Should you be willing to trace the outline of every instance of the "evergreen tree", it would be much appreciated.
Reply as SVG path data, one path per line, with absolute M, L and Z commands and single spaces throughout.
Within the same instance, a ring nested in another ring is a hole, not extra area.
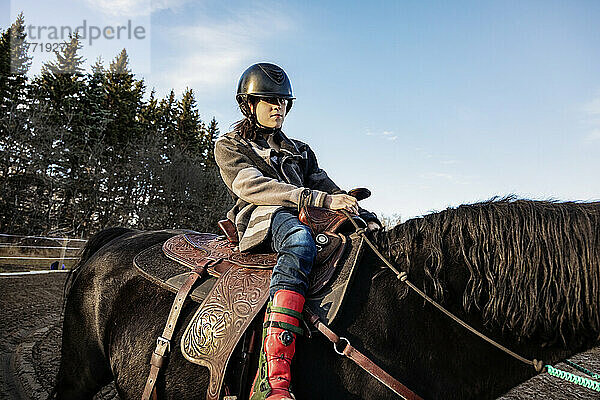
M 128 225 L 135 212 L 137 198 L 141 185 L 136 176 L 144 167 L 135 161 L 139 159 L 140 144 L 143 137 L 138 118 L 143 103 L 142 99 L 145 88 L 144 80 L 136 80 L 129 67 L 128 56 L 124 48 L 120 53 L 109 65 L 106 77 L 107 108 L 110 120 L 106 128 L 104 155 L 106 162 L 104 166 L 107 172 L 107 179 L 103 186 L 103 192 L 104 196 L 101 200 L 99 222 L 102 227 L 109 225 Z
M 26 38 L 24 18 L 22 12 L 8 29 L 0 33 L 0 150 L 3 154 L 0 158 L 0 221 L 0 229 L 4 230 L 6 226 L 19 225 L 25 225 L 24 220 L 36 212 L 31 208 L 26 211 L 21 205 L 21 200 L 30 198 L 31 193 L 25 194 L 39 179 L 31 165 L 32 150 L 31 146 L 30 129 L 27 123 L 28 102 L 27 97 L 27 73 L 31 64 L 31 58 L 28 54 L 28 45 Z
M 142 99 L 145 87 L 143 81 L 137 81 L 129 68 L 129 58 L 124 48 L 120 53 L 110 64 L 107 73 L 106 89 L 107 93 L 108 107 L 110 111 L 112 120 L 107 129 L 107 136 L 108 144 L 115 149 L 124 148 L 139 137 L 139 130 L 137 124 L 136 117 L 141 107 Z M 119 156 L 118 151 L 114 154 Z
M 38 234 L 57 229 L 86 236 L 109 225 L 125 225 L 144 229 L 187 228 L 208 231 L 214 230 L 217 222 L 232 204 L 212 159 L 214 142 L 219 132 L 215 118 L 206 128 L 200 118 L 193 90 L 187 89 L 179 101 L 172 90 L 164 99 L 158 99 L 153 90 L 144 102 L 145 82 L 136 80 L 129 67 L 129 60 L 125 49 L 105 68 L 101 60 L 96 61 L 88 75 L 84 71 L 80 39 L 73 35 L 55 54 L 55 59 L 45 64 L 41 73 L 30 82 L 25 75 L 31 63 L 27 51 L 24 17 L 20 15 L 12 26 L 0 34 L 0 150 L 3 154 L 0 163 L 0 230 L 28 234 Z
M 82 47 L 78 36 L 74 35 L 54 52 L 57 60 L 48 62 L 43 65 L 41 75 L 33 81 L 34 86 L 37 90 L 37 101 L 49 101 L 51 104 L 51 111 L 55 117 L 60 119 L 62 124 L 69 123 L 76 127 L 79 121 L 73 121 L 74 114 L 79 114 L 75 116 L 81 118 L 81 101 L 85 85 L 85 79 L 83 69 L 84 58 L 77 53 Z M 69 121 L 63 121 L 66 117 Z
M 22 115 L 25 104 L 27 102 L 26 93 L 27 73 L 31 65 L 31 61 L 32 57 L 28 54 L 29 45 L 26 39 L 25 24 L 23 13 L 20 13 L 14 23 L 6 30 L 0 34 L 0 129 L 3 135 L 15 134 L 19 127 L 22 126 Z
M 10 27 L 0 34 L 0 119 L 1 123 L 0 127 L 4 136 L 16 128 L 15 124 L 19 119 L 17 115 L 26 102 L 26 93 L 27 73 L 31 65 L 31 61 L 32 57 L 28 54 L 29 45 L 26 39 L 24 15 L 21 13 Z
M 16 20 L 12 25 L 10 29 L 10 39 L 11 73 L 17 75 L 23 76 L 28 72 L 31 65 L 31 61 L 32 57 L 28 55 L 28 51 L 29 45 L 26 40 L 24 13 L 20 13 Z
M 213 117 L 206 131 L 204 138 L 203 148 L 205 152 L 204 153 L 205 160 L 207 165 L 212 166 L 216 165 L 214 158 L 214 145 L 220 133 L 217 122 L 215 117 Z
M 77 203 L 77 226 L 79 232 L 88 232 L 98 230 L 98 210 L 102 197 L 101 190 L 105 185 L 107 178 L 105 165 L 109 163 L 105 155 L 105 138 L 107 126 L 111 121 L 110 112 L 107 107 L 106 78 L 106 70 L 100 58 L 91 66 L 91 73 L 86 76 L 84 89 L 81 101 L 81 106 L 84 112 L 79 131 L 83 146 L 81 162 L 82 166 L 77 185 L 77 192 L 78 196 Z
M 78 35 L 71 35 L 68 41 L 64 42 L 55 53 L 55 60 L 43 65 L 41 75 L 34 80 L 33 84 L 36 101 L 32 108 L 41 110 L 45 117 L 42 121 L 34 121 L 37 131 L 45 133 L 40 137 L 36 137 L 36 147 L 43 158 L 40 162 L 46 169 L 45 174 L 55 182 L 48 190 L 49 224 L 66 231 L 77 230 L 80 211 L 80 183 L 85 172 L 84 160 L 88 159 L 86 128 L 87 112 L 82 103 L 86 86 L 83 67 L 84 59 L 78 54 L 82 47 Z
M 168 96 L 160 101 L 158 109 L 159 125 L 159 131 L 163 138 L 164 148 L 164 156 L 167 160 L 171 158 L 173 152 L 176 144 L 177 118 L 177 103 L 174 92 L 172 89 Z
M 100 57 L 95 62 L 91 67 L 91 73 L 87 75 L 82 100 L 82 107 L 86 110 L 85 117 L 85 135 L 89 142 L 89 146 L 97 146 L 103 143 L 106 132 L 107 126 L 112 120 L 110 110 L 108 109 L 107 80 L 106 76 L 107 72 Z
M 158 129 L 159 115 L 159 104 L 156 98 L 156 93 L 154 87 L 150 93 L 148 100 L 143 104 L 140 110 L 139 117 L 139 122 L 141 127 L 144 131 L 151 132 Z
M 0 101 L 5 111 L 8 102 L 14 103 L 14 101 L 24 94 L 24 88 L 27 81 L 26 75 L 31 65 L 31 61 L 32 57 L 28 54 L 29 45 L 26 39 L 25 24 L 23 13 L 20 13 L 14 23 L 0 35 Z
M 181 152 L 196 158 L 203 154 L 202 141 L 205 129 L 204 125 L 200 119 L 192 89 L 186 88 L 182 98 L 178 103 L 178 112 L 176 134 L 176 146 Z
M 49 74 L 55 77 L 59 75 L 82 76 L 84 71 L 82 67 L 84 58 L 77 53 L 82 47 L 78 33 L 75 34 L 69 36 L 69 41 L 64 42 L 62 46 L 59 47 L 59 50 L 55 50 L 56 61 L 46 63 L 42 69 L 42 74 L 45 75 Z
M 161 195 L 163 192 L 161 184 L 161 171 L 164 158 L 164 138 L 160 131 L 160 120 L 159 103 L 155 96 L 155 90 L 152 89 L 148 100 L 142 105 L 139 116 L 140 129 L 144 132 L 144 138 L 141 155 L 141 162 L 145 168 L 141 169 L 140 181 L 141 183 L 139 201 L 135 212 L 139 223 L 143 225 L 147 225 L 155 218 L 156 212 L 152 207 L 160 203 Z
M 0 106 L 3 113 L 7 111 L 6 107 L 8 106 L 10 99 L 9 80 L 12 74 L 11 71 L 11 51 L 10 44 L 11 28 L 8 29 L 0 33 Z

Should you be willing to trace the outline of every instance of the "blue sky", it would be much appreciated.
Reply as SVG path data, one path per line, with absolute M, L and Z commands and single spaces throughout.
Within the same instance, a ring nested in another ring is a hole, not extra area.
M 9 16 L 24 10 L 27 23 L 52 25 L 71 18 L 75 27 L 85 18 L 102 23 L 130 18 L 149 29 L 145 41 L 112 43 L 114 49 L 99 42 L 83 52 L 92 63 L 100 53 L 108 61 L 124 46 L 132 53 L 133 70 L 162 96 L 172 87 L 179 95 L 186 86 L 195 90 L 202 117 L 207 121 L 215 115 L 223 132 L 240 117 L 234 98 L 236 83 L 242 71 L 253 62 L 272 61 L 288 71 L 297 100 L 283 127 L 288 135 L 311 143 L 323 168 L 344 188 L 368 186 L 374 195 L 362 205 L 379 213 L 400 214 L 403 220 L 432 211 L 513 193 L 531 199 L 600 200 L 600 180 L 600 3 L 596 1 L 522 1 L 518 2 L 446 1 L 295 2 L 281 1 L 201 1 L 165 0 L 150 2 L 136 0 L 54 1 L 44 10 L 41 2 L 17 0 L 2 4 L 2 28 L 10 22 Z

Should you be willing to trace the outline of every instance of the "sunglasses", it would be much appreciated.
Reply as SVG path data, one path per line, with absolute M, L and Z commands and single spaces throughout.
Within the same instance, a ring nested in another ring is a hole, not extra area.
M 287 105 L 288 101 L 287 99 L 278 97 L 260 97 L 260 101 L 261 100 L 270 104 L 274 105 L 278 105 L 282 107 L 284 107 Z

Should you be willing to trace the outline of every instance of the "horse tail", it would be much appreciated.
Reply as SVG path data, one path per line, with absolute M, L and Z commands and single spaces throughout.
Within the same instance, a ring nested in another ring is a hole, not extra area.
M 66 306 L 70 291 L 86 263 L 97 251 L 113 240 L 125 234 L 134 231 L 131 229 L 120 227 L 111 227 L 103 230 L 91 237 L 82 251 L 79 259 L 74 268 L 69 271 L 64 285 L 63 294 L 62 314 L 61 317 L 64 316 Z M 57 398 L 58 382 L 58 375 L 52 389 L 47 398 L 47 400 L 52 400 Z

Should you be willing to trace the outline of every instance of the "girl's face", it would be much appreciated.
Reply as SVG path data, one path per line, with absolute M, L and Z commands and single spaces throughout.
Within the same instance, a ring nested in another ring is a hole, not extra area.
M 271 98 L 260 98 L 256 106 L 250 102 L 249 104 L 252 111 L 256 109 L 255 113 L 259 124 L 265 127 L 278 129 L 282 127 L 286 114 L 287 100 L 285 99 L 273 97 Z

